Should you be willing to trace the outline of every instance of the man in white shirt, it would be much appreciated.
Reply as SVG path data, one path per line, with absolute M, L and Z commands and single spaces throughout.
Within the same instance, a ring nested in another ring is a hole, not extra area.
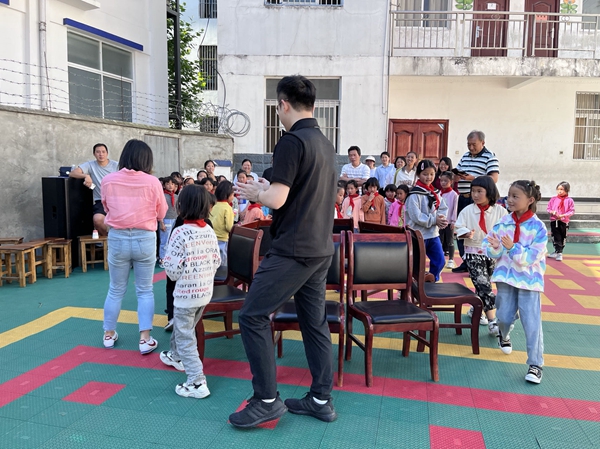
M 368 166 L 360 162 L 361 151 L 358 146 L 351 146 L 348 150 L 348 155 L 349 163 L 344 165 L 341 171 L 340 180 L 344 181 L 355 180 L 360 187 L 370 176 L 370 170 Z
M 98 230 L 99 236 L 105 236 L 109 233 L 105 222 L 106 213 L 102 205 L 101 198 L 101 181 L 107 174 L 118 171 L 118 165 L 117 161 L 109 160 L 108 155 L 108 150 L 105 144 L 99 143 L 93 146 L 93 152 L 95 160 L 85 162 L 70 172 L 69 176 L 79 179 L 84 179 L 84 186 L 93 189 L 93 198 L 94 202 L 93 211 L 93 217 L 94 229 Z

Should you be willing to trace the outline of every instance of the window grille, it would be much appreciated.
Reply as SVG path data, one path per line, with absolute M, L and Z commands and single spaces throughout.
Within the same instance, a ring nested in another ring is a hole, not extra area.
M 416 14 L 400 14 L 396 15 L 396 26 L 403 27 L 411 27 L 446 28 L 448 25 L 447 20 L 447 14 L 435 14 L 431 15 L 426 12 L 432 11 L 436 11 L 440 12 L 449 10 L 449 4 L 448 0 L 397 0 L 396 7 L 398 11 L 414 11 Z
M 581 160 L 600 160 L 600 93 L 577 92 L 576 97 L 575 128 L 574 145 L 573 158 Z
M 202 74 L 205 80 L 205 90 L 213 91 L 218 89 L 217 57 L 217 46 L 200 46 L 199 51 L 199 55 L 201 66 Z
M 199 131 L 201 132 L 214 134 L 218 134 L 219 128 L 219 118 L 215 116 L 206 116 L 202 118 L 199 124 Z
M 265 5 L 282 5 L 309 6 L 343 6 L 343 0 L 265 0 Z
M 199 0 L 199 17 L 207 19 L 217 19 L 217 0 Z

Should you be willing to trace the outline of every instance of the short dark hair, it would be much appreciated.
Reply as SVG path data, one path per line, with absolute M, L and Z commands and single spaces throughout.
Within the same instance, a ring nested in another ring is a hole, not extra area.
M 367 180 L 363 185 L 364 189 L 368 189 L 371 186 L 375 186 L 378 190 L 380 187 L 379 182 L 377 178 L 375 177 L 371 177 L 367 179 Z
M 385 186 L 384 192 L 391 191 L 393 191 L 395 194 L 397 191 L 398 187 L 394 184 L 389 184 Z
M 348 187 L 348 186 L 353 185 L 358 191 L 358 184 L 355 180 L 351 179 L 352 180 L 348 180 L 346 184 L 346 191 Z
M 243 159 L 241 164 L 242 166 L 245 162 L 249 162 L 251 166 L 253 165 L 252 161 L 250 159 L 246 158 L 244 159 Z
M 204 186 L 207 182 L 211 183 L 211 185 L 215 186 L 216 181 L 214 181 L 210 178 L 206 177 L 208 178 L 204 178 L 199 181 L 199 185 Z
M 452 170 L 453 166 L 452 161 L 449 157 L 445 156 L 441 158 L 440 159 L 438 163 L 438 172 L 441 176 L 441 172 L 439 168 L 439 164 L 440 162 L 444 162 L 447 166 L 448 164 L 448 170 Z
M 529 210 L 535 213 L 536 209 L 537 202 L 541 200 L 540 186 L 536 184 L 533 180 L 519 180 L 512 183 L 510 187 L 516 187 L 520 189 L 525 193 L 528 198 L 532 198 L 534 199 L 533 203 L 529 206 Z
M 242 169 L 241 169 L 237 172 L 237 176 L 241 175 L 239 174 L 245 174 L 243 175 L 247 176 L 247 173 Z
M 347 151 L 349 155 L 350 151 L 357 151 L 358 155 L 361 156 L 361 150 L 358 146 L 354 145 L 352 146 L 350 146 Z
M 143 141 L 135 139 L 130 139 L 125 145 L 120 156 L 119 163 L 119 169 L 126 168 L 130 170 L 141 171 L 149 174 L 152 172 L 153 164 L 153 154 L 151 148 Z
M 298 75 L 282 77 L 277 86 L 277 100 L 287 100 L 294 110 L 299 111 L 311 111 L 313 110 L 316 98 L 316 89 L 313 83 L 303 76 Z
M 172 177 L 183 178 L 183 177 L 180 172 L 175 171 L 173 172 L 172 172 L 170 176 Z
M 211 203 L 210 198 L 211 194 L 205 189 L 199 185 L 191 184 L 182 190 L 178 197 L 177 204 L 178 215 L 184 220 L 193 220 L 204 219 L 209 216 Z
M 405 156 L 397 156 L 394 161 L 394 168 L 396 165 L 398 160 L 402 160 L 406 166 L 406 160 Z
M 385 155 L 389 157 L 390 157 L 390 156 L 389 152 L 385 151 L 384 151 L 380 154 L 380 158 Z
M 449 171 L 444 171 L 439 174 L 440 179 L 441 177 L 445 177 L 447 178 L 451 181 L 453 180 L 454 176 L 453 172 Z
M 489 206 L 494 206 L 500 197 L 498 190 L 494 181 L 490 176 L 485 175 L 483 176 L 479 176 L 472 180 L 471 184 L 471 188 L 476 187 L 480 187 L 485 189 L 488 202 Z
M 408 195 L 410 191 L 409 187 L 405 184 L 400 184 L 402 185 L 398 186 L 397 192 L 401 190 L 407 194 L 405 195 Z
M 420 175 L 425 169 L 431 168 L 436 169 L 435 165 L 431 160 L 425 159 L 418 162 L 416 170 L 416 175 Z
M 211 163 L 215 166 L 218 165 L 212 160 L 208 160 L 204 162 L 204 166 L 205 170 L 207 166 L 210 162 Z
M 102 146 L 106 149 L 106 150 L 108 154 L 108 147 L 103 143 L 98 143 L 93 146 L 93 154 L 95 154 L 95 152 L 96 148 Z
M 177 184 L 173 177 L 169 176 L 161 178 L 160 179 L 163 184 L 165 184 L 169 182 L 173 182 L 171 183 Z
M 217 201 L 220 201 L 227 200 L 230 196 L 234 192 L 232 183 L 228 181 L 223 181 L 217 185 L 215 192 L 215 194 Z
M 570 185 L 568 182 L 564 181 L 561 181 L 556 187 L 556 188 L 560 187 L 564 187 L 563 188 L 567 194 L 570 192 Z
M 337 184 L 339 188 L 340 187 L 345 189 L 347 185 L 347 181 L 342 180 L 338 180 Z
M 207 175 L 207 174 L 206 170 L 202 169 L 198 171 L 196 175 L 196 177 L 197 179 L 201 172 L 202 173 L 203 173 Z

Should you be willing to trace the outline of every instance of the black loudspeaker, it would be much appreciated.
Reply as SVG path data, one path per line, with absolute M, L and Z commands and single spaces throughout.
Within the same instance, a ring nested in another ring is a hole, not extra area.
M 83 179 L 56 177 L 42 177 L 42 185 L 44 228 L 45 237 L 57 237 L 71 239 L 71 251 L 73 268 L 79 265 L 79 247 L 77 237 L 84 235 L 91 235 L 93 231 L 93 200 L 92 191 L 83 185 Z

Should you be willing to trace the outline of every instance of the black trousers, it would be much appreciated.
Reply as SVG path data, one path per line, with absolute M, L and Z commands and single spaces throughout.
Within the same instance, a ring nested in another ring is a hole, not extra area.
M 239 323 L 242 339 L 253 377 L 252 381 L 255 397 L 261 399 L 276 398 L 277 391 L 275 354 L 269 316 L 294 295 L 294 298 L 308 364 L 312 377 L 311 394 L 318 399 L 329 400 L 333 386 L 332 345 L 326 317 L 325 298 L 326 277 L 332 257 L 299 259 L 284 257 L 268 253 L 259 266 L 239 316 Z
M 566 243 L 567 233 L 569 225 L 559 220 L 554 220 L 556 221 L 551 221 L 551 233 L 553 241 L 553 245 L 556 253 L 562 253 L 564 249 Z
M 474 202 L 471 197 L 465 197 L 461 194 L 459 194 L 457 205 L 457 217 L 463 209 Z M 463 260 L 463 265 L 465 264 L 464 259 L 464 239 L 457 239 L 457 244 L 460 256 Z

